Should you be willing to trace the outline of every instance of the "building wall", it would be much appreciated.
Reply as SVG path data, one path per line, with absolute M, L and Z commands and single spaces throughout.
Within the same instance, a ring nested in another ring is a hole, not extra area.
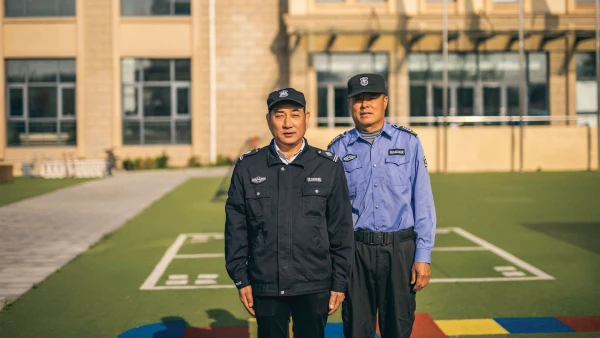
M 566 126 L 530 126 L 524 129 L 523 158 L 523 171 L 559 171 L 582 170 L 597 170 L 598 166 L 597 153 L 597 132 L 596 128 Z M 447 128 L 447 172 L 507 172 L 520 170 L 520 132 L 518 127 L 471 127 L 467 128 Z M 421 140 L 428 163 L 430 172 L 444 172 L 444 137 L 442 128 L 425 127 L 413 128 Z M 317 129 L 309 129 L 306 136 L 309 144 L 321 148 L 325 148 L 331 139 L 347 130 L 347 128 Z
M 6 119 L 0 118 L 0 159 L 15 164 L 15 172 L 20 174 L 20 162 L 33 159 L 104 158 L 106 149 L 113 148 L 119 158 L 154 157 L 166 151 L 173 165 L 185 165 L 192 155 L 205 164 L 210 160 L 210 106 L 208 14 L 208 0 L 193 0 L 191 16 L 171 17 L 120 17 L 120 0 L 77 0 L 77 15 L 73 18 L 2 18 L 0 26 L 0 107 L 6 107 L 4 58 L 77 58 L 77 146 L 6 148 Z M 216 0 L 217 64 L 217 154 L 227 157 L 237 157 L 247 139 L 257 135 L 262 145 L 271 139 L 265 120 L 267 93 L 291 85 L 307 94 L 308 110 L 317 115 L 317 77 L 312 61 L 312 54 L 325 51 L 330 41 L 329 31 L 353 31 L 357 34 L 340 34 L 329 47 L 329 52 L 386 52 L 389 56 L 390 117 L 410 116 L 407 54 L 413 51 L 441 51 L 440 34 L 431 34 L 418 40 L 409 34 L 389 34 L 397 30 L 420 30 L 440 33 L 442 4 L 419 0 L 406 0 L 366 3 L 349 0 L 344 4 L 318 3 L 312 0 Z M 121 61 L 123 57 L 150 58 L 190 58 L 192 63 L 192 143 L 188 145 L 123 146 L 122 138 Z M 513 149 L 518 143 L 513 129 L 506 127 L 448 129 L 448 171 L 509 171 L 519 167 L 518 156 Z M 589 161 L 595 166 L 595 150 L 588 151 L 587 131 L 582 128 L 567 129 L 564 122 L 554 122 L 552 127 L 527 127 L 525 143 L 525 169 L 576 170 L 585 169 Z M 594 50 L 594 40 L 581 41 L 576 45 L 573 36 L 559 37 L 545 43 L 538 36 L 527 37 L 525 45 L 528 50 L 544 50 L 549 54 L 549 105 L 552 116 L 575 115 L 575 69 L 573 51 Z M 594 30 L 593 4 L 580 4 L 572 0 L 526 0 L 526 29 L 568 28 L 574 30 Z M 458 0 L 450 6 L 450 29 L 517 30 L 516 4 L 501 4 L 488 0 Z M 449 43 L 449 51 L 518 51 L 518 44 L 503 35 L 497 35 L 478 45 L 464 35 Z M 423 141 L 432 171 L 443 171 L 443 134 L 440 128 L 415 128 Z M 313 122 L 308 134 L 311 144 L 323 147 L 342 129 L 317 128 Z M 551 156 L 552 147 L 569 147 L 569 162 Z M 384 32 L 370 45 L 368 32 Z M 562 135 L 561 144 L 554 144 L 558 138 L 550 135 Z M 494 156 L 487 155 L 494 146 L 498 148 Z

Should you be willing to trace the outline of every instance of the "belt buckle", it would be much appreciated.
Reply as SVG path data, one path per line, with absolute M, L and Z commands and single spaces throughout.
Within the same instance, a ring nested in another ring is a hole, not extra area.
M 373 244 L 378 244 L 383 245 L 383 238 L 382 233 L 375 233 L 375 238 L 374 238 L 376 243 Z

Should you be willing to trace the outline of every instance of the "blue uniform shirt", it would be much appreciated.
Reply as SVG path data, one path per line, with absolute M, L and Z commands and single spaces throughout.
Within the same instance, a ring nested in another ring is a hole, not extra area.
M 425 155 L 420 141 L 414 132 L 407 128 L 391 125 L 385 122 L 380 135 L 376 137 L 372 144 L 362 138 L 356 128 L 336 137 L 328 146 L 328 150 L 336 154 L 342 159 L 349 188 L 355 230 L 364 230 L 378 232 L 390 232 L 407 229 L 414 227 L 416 235 L 416 247 L 415 262 L 430 262 L 436 227 L 436 216 L 434 203 Z

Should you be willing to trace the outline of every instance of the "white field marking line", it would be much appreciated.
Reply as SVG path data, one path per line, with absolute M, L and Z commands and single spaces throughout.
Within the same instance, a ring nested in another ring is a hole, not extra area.
M 515 271 L 517 270 L 516 267 L 512 266 L 497 266 L 493 268 L 495 269 L 494 270 L 499 272 L 510 271 Z
M 479 245 L 488 249 L 497 255 L 519 267 L 544 280 L 554 280 L 554 277 L 531 265 L 509 253 L 474 235 L 460 228 L 453 228 L 454 232 L 466 238 Z M 528 277 L 521 277 L 524 278 L 530 278 Z M 520 276 L 515 278 L 521 278 Z
M 549 279 L 544 277 L 530 276 L 532 277 L 502 277 L 480 278 L 441 278 L 439 279 L 435 278 L 430 280 L 430 283 L 447 283 L 468 282 L 496 282 L 519 281 L 530 281 L 545 280 Z
M 186 285 L 184 286 L 157 286 L 152 288 L 151 290 L 171 290 L 198 289 L 232 289 L 237 287 L 234 285 Z
M 437 228 L 436 230 L 436 234 L 447 234 L 451 232 L 452 232 L 453 228 Z
M 483 247 L 475 246 L 472 247 L 434 247 L 433 246 L 432 251 L 487 251 L 488 249 Z
M 185 234 L 180 234 L 175 241 L 167 250 L 163 256 L 154 269 L 145 281 L 140 288 L 140 290 L 150 290 L 154 289 L 161 276 L 163 275 L 173 258 L 184 243 L 186 239 L 187 235 Z
M 187 285 L 188 282 L 186 278 L 185 280 L 168 280 L 164 283 L 169 286 L 176 285 Z
M 216 279 L 220 276 L 217 274 L 199 274 L 197 277 L 197 279 Z
M 177 280 L 184 279 L 188 279 L 188 275 L 184 274 L 178 275 L 172 274 L 174 275 L 169 275 L 168 279 L 171 280 Z
M 206 258 L 217 258 L 224 257 L 224 253 L 210 253 L 206 254 L 183 254 L 174 256 L 174 258 L 179 259 L 187 259 Z
M 502 276 L 503 275 L 506 277 L 521 277 L 526 276 L 526 273 L 522 271 L 509 271 L 507 272 L 502 272 Z
M 197 285 L 213 285 L 217 284 L 217 282 L 216 280 L 212 280 L 206 279 L 207 280 L 201 279 L 197 280 L 196 280 L 194 284 Z

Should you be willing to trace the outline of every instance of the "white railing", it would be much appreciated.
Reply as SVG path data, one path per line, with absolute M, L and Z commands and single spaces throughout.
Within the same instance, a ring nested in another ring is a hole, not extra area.
M 45 161 L 41 167 L 41 176 L 45 178 L 64 178 L 68 177 L 87 178 L 104 177 L 107 173 L 107 165 L 106 160 L 57 160 L 53 161 Z
M 442 116 L 406 116 L 402 117 L 386 117 L 386 122 L 394 124 L 408 125 L 417 124 L 421 125 L 425 124 L 441 126 L 445 121 L 450 125 L 454 126 L 467 125 L 486 125 L 490 124 L 499 125 L 520 125 L 520 116 L 447 116 L 446 119 Z M 597 123 L 597 118 L 595 114 L 587 114 L 575 116 L 523 116 L 522 121 L 526 124 L 546 124 L 550 125 L 554 122 L 563 122 L 575 125 L 586 125 L 595 126 Z M 318 117 L 316 121 L 322 125 L 329 124 L 333 127 L 335 123 L 353 125 L 354 123 L 351 117 L 337 117 L 333 118 L 325 117 Z

